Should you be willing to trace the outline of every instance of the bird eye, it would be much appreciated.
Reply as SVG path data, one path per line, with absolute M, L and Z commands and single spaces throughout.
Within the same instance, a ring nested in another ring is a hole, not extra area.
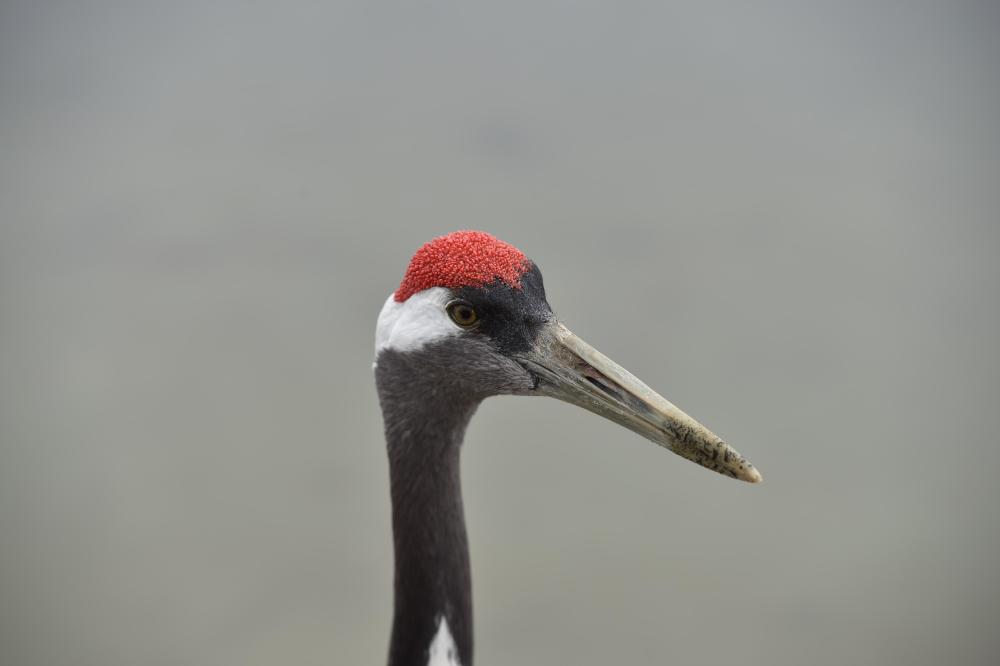
M 464 328 L 469 328 L 475 325 L 478 320 L 478 316 L 475 310 L 467 303 L 463 301 L 454 301 L 447 306 L 447 311 L 452 320 L 458 325 Z

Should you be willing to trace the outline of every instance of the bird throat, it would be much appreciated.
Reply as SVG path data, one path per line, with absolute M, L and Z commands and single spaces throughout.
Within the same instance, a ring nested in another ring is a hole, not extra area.
M 390 471 L 395 569 L 394 580 L 394 613 L 388 666 L 424 666 L 441 664 L 471 666 L 473 637 L 470 563 L 460 484 L 460 450 L 465 431 L 479 401 L 446 396 L 430 401 L 426 393 L 402 390 L 393 378 L 394 362 L 383 353 L 376 368 L 376 382 L 383 413 Z

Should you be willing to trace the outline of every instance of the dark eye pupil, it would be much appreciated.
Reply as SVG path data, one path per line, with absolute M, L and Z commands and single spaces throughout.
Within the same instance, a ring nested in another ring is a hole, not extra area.
M 477 314 L 470 306 L 463 304 L 455 304 L 450 309 L 451 316 L 455 321 L 461 325 L 466 326 L 470 325 L 476 322 L 477 318 Z

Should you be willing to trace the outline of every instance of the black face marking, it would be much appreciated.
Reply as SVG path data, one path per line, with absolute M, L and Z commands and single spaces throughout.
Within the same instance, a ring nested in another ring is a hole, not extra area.
M 480 318 L 473 333 L 484 336 L 500 351 L 506 354 L 526 351 L 531 348 L 541 328 L 553 318 L 553 313 L 546 299 L 541 271 L 532 262 L 530 268 L 521 278 L 521 288 L 514 288 L 499 279 L 481 287 L 464 287 L 454 291 L 455 297 L 465 301 L 474 307 Z

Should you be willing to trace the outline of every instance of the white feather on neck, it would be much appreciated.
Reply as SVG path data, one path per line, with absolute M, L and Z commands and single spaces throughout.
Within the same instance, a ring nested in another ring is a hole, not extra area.
M 439 618 L 437 631 L 428 649 L 429 658 L 427 666 L 461 666 L 458 657 L 458 651 L 451 634 L 445 616 L 440 616 Z

